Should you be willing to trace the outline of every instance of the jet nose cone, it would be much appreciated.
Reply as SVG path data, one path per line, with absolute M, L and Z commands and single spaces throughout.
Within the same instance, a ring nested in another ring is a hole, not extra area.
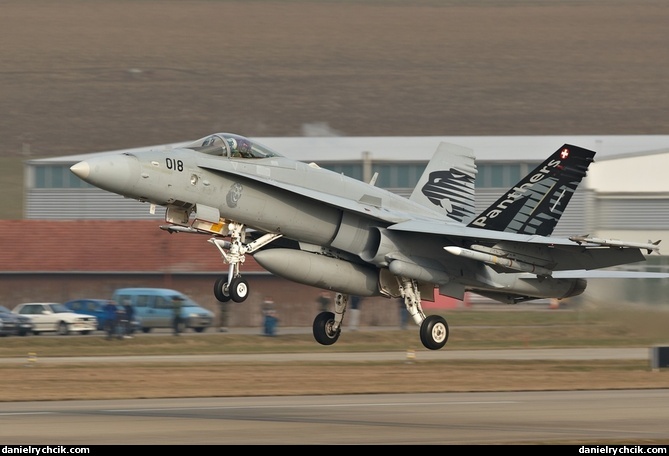
M 98 188 L 123 195 L 135 185 L 140 176 L 140 166 L 136 157 L 123 154 L 109 154 L 101 156 L 92 157 L 71 166 L 71 172 L 84 181 Z
M 88 177 L 90 173 L 90 167 L 88 163 L 89 162 L 83 161 L 78 163 L 77 163 L 70 167 L 70 169 L 74 174 L 80 178 L 85 180 Z

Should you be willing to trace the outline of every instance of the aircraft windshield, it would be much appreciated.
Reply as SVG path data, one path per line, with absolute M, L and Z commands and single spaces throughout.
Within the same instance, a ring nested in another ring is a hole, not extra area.
M 225 157 L 259 159 L 259 158 L 280 157 L 283 155 L 267 147 L 242 136 L 225 133 L 220 133 L 207 136 L 196 141 L 184 147 L 210 155 L 215 155 Z

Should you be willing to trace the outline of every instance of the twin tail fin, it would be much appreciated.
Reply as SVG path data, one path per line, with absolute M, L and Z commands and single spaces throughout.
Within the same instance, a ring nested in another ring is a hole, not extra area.
M 467 226 L 512 233 L 550 236 L 581 181 L 586 175 L 588 167 L 594 160 L 595 152 L 569 144 L 565 144 L 495 202 L 471 221 Z

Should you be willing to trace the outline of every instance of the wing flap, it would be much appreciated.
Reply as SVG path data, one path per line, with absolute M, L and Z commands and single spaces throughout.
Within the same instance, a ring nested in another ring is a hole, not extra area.
M 597 246 L 575 246 L 565 247 L 561 246 L 556 248 L 552 255 L 556 262 L 554 271 L 572 270 L 576 269 L 589 270 L 598 269 L 644 261 L 645 259 L 641 249 L 633 247 L 617 248 Z
M 441 221 L 419 220 L 409 220 L 393 224 L 387 228 L 394 231 L 403 231 L 427 234 L 441 235 L 447 237 L 463 238 L 472 241 L 480 240 L 493 241 L 507 241 L 521 243 L 531 243 L 552 246 L 558 245 L 577 246 L 574 242 L 564 238 L 550 237 L 528 234 L 520 234 L 469 227 L 463 225 L 451 224 L 447 224 Z

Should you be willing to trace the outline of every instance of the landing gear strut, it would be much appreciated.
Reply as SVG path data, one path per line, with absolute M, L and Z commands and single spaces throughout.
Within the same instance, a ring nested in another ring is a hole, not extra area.
M 246 300 L 249 294 L 249 285 L 247 281 L 241 277 L 240 266 L 245 260 L 245 255 L 252 253 L 283 235 L 267 233 L 256 240 L 244 245 L 245 237 L 245 228 L 243 224 L 231 223 L 228 225 L 230 237 L 230 241 L 216 237 L 209 239 L 219 250 L 224 259 L 229 265 L 229 270 L 227 275 L 217 279 L 214 285 L 214 295 L 219 302 L 226 302 L 232 300 L 240 303 Z
M 443 348 L 448 340 L 449 332 L 448 324 L 444 318 L 438 315 L 432 315 L 426 316 L 423 311 L 421 305 L 420 292 L 417 281 L 403 277 L 398 277 L 398 281 L 401 293 L 404 299 L 407 310 L 414 320 L 420 327 L 419 333 L 421 341 L 424 347 L 431 350 L 437 350 Z
M 431 350 L 437 350 L 444 347 L 449 337 L 449 328 L 445 319 L 439 315 L 425 315 L 421 307 L 420 293 L 417 282 L 411 279 L 398 277 L 398 282 L 400 286 L 400 291 L 404 299 L 406 307 L 416 324 L 420 326 L 419 333 L 421 341 L 424 347 Z M 313 321 L 313 334 L 316 341 L 323 345 L 332 345 L 338 340 L 341 334 L 341 326 L 349 298 L 349 295 L 337 293 L 335 301 L 335 312 L 320 312 Z

